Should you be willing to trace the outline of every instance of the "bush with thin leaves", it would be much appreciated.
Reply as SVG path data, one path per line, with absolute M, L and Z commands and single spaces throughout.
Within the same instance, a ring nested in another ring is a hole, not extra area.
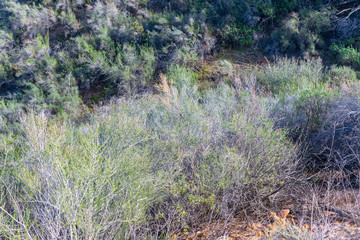
M 311 59 L 301 60 L 292 59 L 286 58 L 282 58 L 277 60 L 274 64 L 269 64 L 264 71 L 264 73 L 259 75 L 258 80 L 259 84 L 266 86 L 271 93 L 283 95 L 306 90 L 318 88 L 324 88 L 324 82 L 323 65 L 320 59 L 316 60 Z
M 202 98 L 195 86 L 186 82 L 182 87 L 176 89 L 170 86 L 161 98 L 148 96 L 142 99 L 120 100 L 97 109 L 87 123 L 78 126 L 68 121 L 64 122 L 51 120 L 43 114 L 23 114 L 21 120 L 24 137 L 1 136 L 1 178 L 5 185 L 1 192 L 1 220 L 2 237 L 20 238 L 56 238 L 107 239 L 120 238 L 125 239 L 154 238 L 163 234 L 168 235 L 179 229 L 194 226 L 209 218 L 227 218 L 239 213 L 256 211 L 260 214 L 266 199 L 275 189 L 292 182 L 296 162 L 296 149 L 285 137 L 283 133 L 274 131 L 272 123 L 261 109 L 263 105 L 245 94 L 240 100 L 229 87 L 222 86 L 209 92 Z

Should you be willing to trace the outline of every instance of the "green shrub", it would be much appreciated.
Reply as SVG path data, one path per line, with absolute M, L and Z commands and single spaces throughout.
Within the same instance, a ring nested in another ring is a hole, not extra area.
M 82 86 L 89 89 L 95 82 L 101 79 L 105 79 L 108 85 L 115 86 L 118 91 L 122 93 L 135 93 L 148 85 L 153 76 L 155 69 L 155 62 L 156 60 L 153 48 L 142 46 L 141 49 L 137 49 L 133 46 L 129 44 L 119 45 L 116 47 L 111 47 L 108 51 L 102 50 L 97 50 L 87 38 L 76 38 L 79 55 L 78 63 L 84 66 L 78 69 L 82 79 L 83 79 Z
M 278 99 L 276 99 L 271 112 L 270 110 L 272 118 L 277 119 L 275 121 L 278 128 L 286 130 L 288 137 L 296 142 L 305 142 L 305 150 L 306 148 L 306 143 L 310 135 L 318 130 L 322 124 L 323 116 L 328 111 L 329 105 L 335 94 L 326 90 L 325 88 L 318 88 L 315 86 L 314 88 L 310 88 L 284 95 Z
M 14 43 L 13 37 L 11 35 L 4 31 L 0 30 L 0 83 L 7 80 L 8 77 L 7 77 L 9 70 L 10 64 L 9 53 L 11 50 Z
M 284 52 L 293 52 L 299 50 L 305 55 L 318 55 L 318 49 L 324 48 L 324 42 L 322 36 L 322 34 L 330 30 L 331 26 L 331 22 L 330 18 L 331 14 L 331 11 L 327 9 L 324 9 L 320 11 L 312 10 L 304 10 L 299 13 L 293 13 L 285 19 L 283 21 L 282 25 L 279 29 L 274 31 L 272 35 L 273 40 L 280 43 L 281 51 Z
M 152 173 L 152 165 L 157 163 L 149 160 L 150 149 L 139 147 L 138 142 L 147 141 L 151 138 L 143 129 L 144 125 L 133 118 L 122 117 L 117 121 L 97 121 L 89 125 L 85 125 L 76 129 L 64 123 L 55 123 L 46 119 L 44 115 L 36 116 L 32 115 L 23 117 L 23 124 L 26 135 L 26 139 L 21 146 L 23 152 L 17 159 L 8 154 L 1 158 L 1 162 L 10 162 L 18 167 L 14 174 L 22 189 L 27 194 L 19 195 L 14 185 L 9 185 L 4 194 L 14 194 L 7 204 L 10 204 L 8 208 L 14 218 L 18 218 L 25 227 L 17 228 L 18 222 L 14 221 L 8 213 L 0 212 L 4 220 L 1 225 L 3 236 L 24 238 L 31 230 L 31 235 L 39 237 L 50 237 L 105 238 L 113 237 L 120 238 L 132 238 L 141 224 L 147 220 L 145 213 L 147 209 L 165 186 L 172 182 L 163 182 L 163 175 L 160 170 Z M 17 147 L 9 140 L 1 149 L 10 149 Z M 5 226 L 13 226 L 13 230 L 6 229 Z M 18 207 L 20 202 L 26 203 Z M 2 180 L 8 180 L 3 175 Z
M 336 66 L 334 65 L 333 67 L 332 65 L 327 74 L 329 79 L 330 83 L 336 85 L 336 86 L 340 86 L 342 84 L 352 85 L 353 84 L 357 81 L 357 75 L 355 71 L 352 68 L 344 66 Z
M 1 100 L 0 101 L 0 134 L 9 134 L 20 135 L 21 133 L 21 128 L 19 122 L 20 115 L 23 113 L 23 105 L 15 101 Z
M 340 61 L 341 64 L 349 65 L 355 68 L 355 69 L 359 69 L 360 67 L 360 52 L 358 49 L 351 47 L 353 46 L 347 46 L 347 47 L 340 45 L 334 44 L 332 45 L 331 45 L 330 49 L 336 57 L 338 61 Z
M 223 42 L 223 46 L 230 46 L 234 48 L 237 48 L 251 45 L 253 40 L 253 36 L 254 30 L 250 27 L 240 22 L 241 23 L 233 24 L 228 24 L 223 27 L 221 31 L 221 38 Z
M 265 85 L 272 93 L 279 94 L 289 94 L 287 93 L 302 91 L 308 89 L 319 88 L 323 88 L 325 87 L 323 82 L 324 78 L 323 71 L 323 66 L 321 60 L 299 60 L 285 58 L 277 60 L 276 64 L 271 64 L 266 67 L 264 74 L 259 76 L 259 83 Z
M 45 35 L 49 28 L 55 26 L 57 20 L 56 17 L 57 16 L 56 12 L 51 9 L 42 8 L 42 7 L 31 6 L 27 4 L 22 4 L 15 1 L 5 1 L 4 5 L 2 10 L 7 12 L 12 15 L 8 18 L 9 22 L 8 23 L 17 35 L 21 35 L 21 34 L 25 37 L 33 38 L 40 35 Z
M 174 65 L 170 66 L 166 74 L 167 79 L 170 80 L 176 88 L 181 89 L 181 87 L 185 85 L 190 82 L 193 84 L 195 84 L 197 82 L 198 78 L 197 74 L 192 70 L 184 66 L 178 65 Z
M 360 145 L 359 132 L 359 123 L 360 109 L 358 96 L 348 88 L 346 92 L 335 92 L 313 89 L 313 90 L 287 96 L 274 104 L 271 112 L 271 116 L 275 122 L 275 126 L 288 131 L 287 136 L 302 145 L 302 152 L 306 156 L 304 164 L 308 166 L 310 171 L 320 171 L 326 169 L 336 169 L 337 171 L 352 172 L 360 166 L 357 160 L 360 154 L 358 150 Z M 359 183 L 356 181 L 349 183 L 352 187 Z
M 8 183 L 0 192 L 1 236 L 20 239 L 29 236 L 43 238 L 50 236 L 54 238 L 65 237 L 114 239 L 112 238 L 133 239 L 170 235 L 173 231 L 190 226 L 195 226 L 209 217 L 225 218 L 243 211 L 256 211 L 270 193 L 287 182 L 291 182 L 296 161 L 296 148 L 286 139 L 283 133 L 274 131 L 272 123 L 261 109 L 254 109 L 254 102 L 245 95 L 240 102 L 233 91 L 225 85 L 210 91 L 202 99 L 196 87 L 187 80 L 179 89 L 174 89 L 162 97 L 146 97 L 139 99 L 119 100 L 96 110 L 87 123 L 76 125 L 70 122 L 49 120 L 44 114 L 29 113 L 20 117 L 24 138 L 13 139 L 9 136 L 1 136 L 0 159 L 1 164 L 0 171 L 2 181 Z

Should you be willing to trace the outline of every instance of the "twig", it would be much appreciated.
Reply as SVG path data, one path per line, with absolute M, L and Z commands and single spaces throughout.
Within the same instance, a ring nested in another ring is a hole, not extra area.
M 339 15 L 352 9 L 353 8 L 349 8 L 345 9 L 335 14 L 338 15 Z
M 337 7 L 342 6 L 349 4 L 355 3 L 357 0 L 350 0 L 348 1 L 347 1 L 340 3 L 336 5 Z
M 189 238 L 193 238 L 199 235 L 200 234 L 204 233 L 207 229 L 205 228 L 198 230 L 194 232 L 183 235 L 176 238 L 176 240 L 184 240 Z
M 360 216 L 360 213 L 354 212 L 349 211 L 336 208 L 329 206 L 323 203 L 319 203 L 319 207 L 327 211 L 329 211 L 334 212 L 338 214 L 338 217 L 347 218 L 345 219 L 351 220 L 354 222 L 358 223 L 360 226 L 360 219 L 353 216 L 347 216 L 349 215 L 353 215 Z M 303 200 L 299 201 L 306 204 L 310 204 L 313 205 L 313 204 L 306 201 L 301 201 Z
M 19 221 L 15 218 L 2 207 L 0 205 L 0 210 L 1 210 L 7 215 L 14 221 L 23 227 L 29 238 L 30 239 L 32 240 L 32 238 L 25 225 Z
M 330 216 L 330 218 L 334 219 L 332 220 L 345 221 L 352 221 L 352 222 L 357 224 L 360 225 L 360 219 L 358 219 L 354 217 L 341 215 L 341 214 L 336 215 L 338 216 Z
M 352 14 L 360 10 L 360 6 L 358 6 L 358 7 L 351 11 L 345 19 L 347 20 Z
M 346 214 L 360 216 L 360 213 L 354 212 L 349 211 L 336 208 L 320 203 L 322 205 L 324 205 L 322 207 L 329 211 L 330 211 L 343 215 L 344 213 Z M 358 219 L 359 220 L 360 222 L 360 219 Z
M 262 201 L 266 200 L 266 199 L 275 194 L 284 188 L 287 184 L 282 185 L 280 188 L 279 188 L 276 190 L 272 192 L 266 196 L 262 198 Z

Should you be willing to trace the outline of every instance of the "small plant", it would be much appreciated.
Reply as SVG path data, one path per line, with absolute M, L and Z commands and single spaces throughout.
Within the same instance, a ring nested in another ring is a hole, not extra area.
M 288 94 L 292 92 L 296 92 L 304 90 L 309 89 L 320 87 L 324 87 L 323 80 L 324 76 L 322 72 L 323 66 L 320 60 L 299 60 L 285 58 L 283 59 L 279 59 L 275 64 L 267 66 L 263 74 L 258 77 L 260 84 L 264 84 L 272 93 L 279 94 Z
M 229 24 L 224 26 L 221 31 L 221 37 L 223 41 L 223 45 L 225 46 L 229 46 L 233 47 L 238 48 L 251 45 L 253 40 L 253 36 L 254 30 L 248 26 L 240 22 L 241 23 L 235 24 Z
M 352 85 L 359 79 L 357 79 L 357 75 L 355 71 L 352 68 L 344 66 L 331 66 L 330 70 L 328 72 L 328 76 L 330 83 L 335 85 L 338 86 L 343 85 L 341 84 Z
M 330 49 L 341 63 L 342 64 L 349 65 L 357 69 L 360 69 L 360 51 L 357 49 L 351 46 L 347 46 L 347 47 L 341 45 L 333 44 L 330 48 Z

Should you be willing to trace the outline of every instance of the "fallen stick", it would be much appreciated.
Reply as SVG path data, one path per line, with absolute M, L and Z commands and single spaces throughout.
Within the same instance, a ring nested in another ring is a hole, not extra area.
M 346 221 L 351 222 L 359 226 L 360 226 L 360 219 L 358 219 L 354 217 L 350 216 L 346 216 L 339 214 L 335 216 L 330 216 L 331 219 L 339 221 Z
M 329 211 L 330 211 L 343 215 L 341 214 L 347 213 L 345 214 L 360 216 L 360 213 L 354 212 L 349 211 L 336 208 L 326 205 L 322 203 L 319 204 L 323 205 L 322 207 Z
M 183 235 L 176 238 L 176 240 L 183 240 L 191 238 L 194 238 L 203 233 L 207 231 L 207 229 L 205 228 L 198 230 L 194 232 Z

